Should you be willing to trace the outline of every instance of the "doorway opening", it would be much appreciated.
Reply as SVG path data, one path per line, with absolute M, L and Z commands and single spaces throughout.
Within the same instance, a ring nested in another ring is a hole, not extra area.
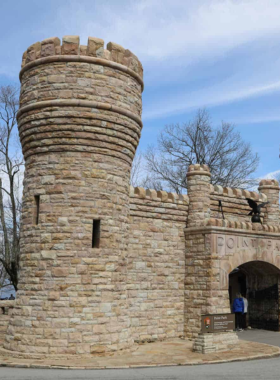
M 280 272 L 278 268 L 268 263 L 260 261 L 253 261 L 241 265 L 233 270 L 229 275 L 229 296 L 231 308 L 232 308 L 233 301 L 237 294 L 239 293 L 248 300 L 247 325 L 253 328 L 275 331 L 279 331 L 279 294 Z

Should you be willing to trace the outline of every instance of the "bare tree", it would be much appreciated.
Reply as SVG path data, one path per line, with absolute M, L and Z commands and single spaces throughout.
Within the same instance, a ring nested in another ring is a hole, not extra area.
M 144 162 L 143 163 L 144 158 L 142 152 L 137 152 L 134 158 L 132 165 L 130 179 L 130 185 L 134 187 L 141 187 L 153 189 L 158 190 L 163 190 L 161 182 L 156 180 L 149 174 L 145 173 Z
M 252 186 L 256 183 L 252 176 L 258 165 L 259 159 L 258 155 L 253 153 L 250 144 L 244 142 L 239 133 L 234 130 L 234 126 L 228 123 L 222 122 L 220 127 L 216 128 L 212 126 L 208 112 L 204 109 L 200 109 L 193 120 L 182 125 L 178 124 L 166 126 L 163 131 L 159 136 L 157 148 L 149 147 L 145 155 L 146 163 L 146 169 L 155 182 L 161 182 L 166 189 L 180 193 L 186 191 L 186 175 L 189 165 L 194 164 L 208 164 L 212 175 L 212 184 L 218 184 L 227 187 L 238 187 L 243 188 Z
M 164 190 L 162 181 L 159 180 L 154 178 L 153 175 L 149 174 L 145 174 L 147 175 L 141 179 L 137 185 L 138 186 L 148 189 L 153 189 L 157 191 Z
M 16 116 L 18 108 L 18 91 L 16 87 L 12 86 L 1 86 L 0 91 L 0 177 L 0 263 L 3 267 L 10 282 L 17 291 L 18 280 L 19 258 L 19 228 L 21 205 L 20 197 L 21 185 L 20 180 L 21 168 L 24 163 L 21 153 L 17 148 L 18 140 L 18 136 L 16 128 Z
M 142 170 L 143 168 L 143 157 L 142 153 L 137 151 L 134 158 L 132 165 L 130 176 L 130 185 L 134 187 L 140 186 Z

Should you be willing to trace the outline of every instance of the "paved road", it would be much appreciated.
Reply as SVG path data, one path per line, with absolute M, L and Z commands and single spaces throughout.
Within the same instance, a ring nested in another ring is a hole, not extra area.
M 278 332 L 269 331 L 263 330 L 247 330 L 242 332 L 238 333 L 239 338 L 244 340 L 257 342 L 262 343 L 270 344 L 271 345 L 280 347 L 280 333 Z M 279 377 L 280 379 L 280 374 Z
M 260 360 L 242 362 L 236 362 L 223 364 L 209 365 L 148 368 L 144 368 L 120 370 L 61 370 L 8 368 L 0 367 L 0 380 L 72 380 L 147 380 L 151 379 L 156 380 L 218 380 L 222 379 L 231 380 L 279 380 L 280 376 L 280 358 Z M 260 330 L 250 330 L 239 333 L 240 338 L 242 339 L 280 346 L 280 333 L 271 332 Z
M 223 364 L 209 365 L 169 367 L 149 368 L 117 370 L 47 370 L 11 368 L 0 368 L 0 380 L 7 380 L 72 380 L 147 380 L 151 379 L 156 380 L 218 380 L 222 379 L 231 380 L 279 380 L 280 368 L 280 358 L 274 358 L 276 359 L 259 360 L 244 362 L 238 362 Z

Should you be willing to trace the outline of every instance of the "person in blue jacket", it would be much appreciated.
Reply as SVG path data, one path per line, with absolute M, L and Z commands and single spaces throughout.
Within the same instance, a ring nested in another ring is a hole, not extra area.
M 239 292 L 236 296 L 236 297 L 233 302 L 233 306 L 232 309 L 233 313 L 235 313 L 236 326 L 236 330 L 241 331 L 242 331 L 242 316 L 244 313 L 244 301 L 240 293 Z

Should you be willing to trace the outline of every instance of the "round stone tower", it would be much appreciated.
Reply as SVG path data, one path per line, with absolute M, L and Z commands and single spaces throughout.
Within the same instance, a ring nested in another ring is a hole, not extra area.
M 78 36 L 65 36 L 61 46 L 59 38 L 52 38 L 33 44 L 24 54 L 20 75 L 21 83 L 20 109 L 18 113 L 18 125 L 24 157 L 26 161 L 21 228 L 21 265 L 19 287 L 16 305 L 6 336 L 5 348 L 16 351 L 52 354 L 104 354 L 114 351 L 129 348 L 133 343 L 130 332 L 126 287 L 129 202 L 129 182 L 131 166 L 141 131 L 141 95 L 143 88 L 143 74 L 142 65 L 134 54 L 119 45 L 110 42 L 105 50 L 103 40 L 90 37 L 87 46 L 80 45 Z

